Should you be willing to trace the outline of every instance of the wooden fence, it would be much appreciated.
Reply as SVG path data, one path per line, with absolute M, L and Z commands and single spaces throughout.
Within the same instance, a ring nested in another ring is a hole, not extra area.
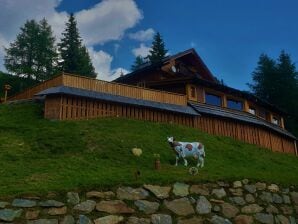
M 27 89 L 20 93 L 8 98 L 9 101 L 34 98 L 32 97 L 39 92 L 48 88 L 62 85 L 66 86 L 106 93 L 140 99 L 158 102 L 180 105 L 187 105 L 187 99 L 186 95 L 184 95 L 155 90 L 139 87 L 122 84 L 104 81 L 85 77 L 72 75 L 68 74 L 64 74 L 51 79 L 46 81 L 31 88 Z

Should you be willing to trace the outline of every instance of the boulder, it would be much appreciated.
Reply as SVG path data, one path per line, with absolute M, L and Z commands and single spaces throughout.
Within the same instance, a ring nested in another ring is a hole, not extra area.
M 279 188 L 278 185 L 274 184 L 272 184 L 267 187 L 269 191 L 274 192 L 279 192 Z
M 172 217 L 170 215 L 162 214 L 155 214 L 151 215 L 151 220 L 152 224 L 172 224 Z
M 117 197 L 122 200 L 139 200 L 146 199 L 149 195 L 148 191 L 147 191 L 142 188 L 136 188 L 136 189 L 129 187 L 121 187 L 117 189 Z
M 255 201 L 255 199 L 253 195 L 252 194 L 249 194 L 245 195 L 245 198 L 246 202 L 250 203 L 254 203 Z
M 279 213 L 278 209 L 274 206 L 270 204 L 266 209 L 266 212 L 269 213 L 278 214 Z
M 270 203 L 274 202 L 273 201 L 273 198 L 271 193 L 269 192 L 262 192 L 261 196 L 260 194 L 260 199 L 265 202 Z
M 202 224 L 204 223 L 202 218 L 198 217 L 191 217 L 193 218 L 183 219 L 179 219 L 177 223 L 178 224 Z
M 198 214 L 209 214 L 211 211 L 211 207 L 212 209 L 211 203 L 209 202 L 205 196 L 200 196 L 198 200 L 197 201 L 196 210 Z
M 96 210 L 99 211 L 108 213 L 113 214 L 130 214 L 135 212 L 134 209 L 131 208 L 126 205 L 127 204 L 120 200 L 114 200 L 110 201 L 100 201 L 96 206 Z
M 86 213 L 89 213 L 93 211 L 96 205 L 96 202 L 91 200 L 86 200 L 88 201 L 81 202 L 80 204 L 74 205 L 76 206 L 72 209 L 79 211 L 80 212 Z
M 0 212 L 0 220 L 10 222 L 15 221 L 13 220 L 21 216 L 23 211 L 22 209 L 18 210 L 6 209 L 1 209 Z
M 39 203 L 39 206 L 44 207 L 63 207 L 65 204 L 61 202 L 54 200 L 46 200 L 48 201 L 43 201 Z
M 229 198 L 231 202 L 235 203 L 233 204 L 241 205 L 245 205 L 246 204 L 245 200 L 241 197 L 237 196 L 239 197 L 231 197 Z
M 233 223 L 229 220 L 225 218 L 224 218 L 216 215 L 212 217 L 211 222 L 213 224 L 231 224 Z
M 266 183 L 258 182 L 255 184 L 257 190 L 261 191 L 265 190 L 267 186 Z
M 259 222 L 265 224 L 274 224 L 274 219 L 272 214 L 258 213 L 254 215 L 255 219 Z
M 242 213 L 249 214 L 261 212 L 264 208 L 260 206 L 257 204 L 252 204 L 250 205 L 244 206 L 241 210 Z
M 144 188 L 148 190 L 154 194 L 157 198 L 161 199 L 165 199 L 169 197 L 169 192 L 170 194 L 171 187 L 163 187 L 155 185 L 144 185 Z
M 282 197 L 275 193 L 274 193 L 272 198 L 273 202 L 274 203 L 279 204 L 283 203 L 283 201 Z
M 52 207 L 54 208 L 49 208 L 48 213 L 50 215 L 63 215 L 67 213 L 67 207 L 65 206 L 63 207 L 58 208 Z
M 94 223 L 97 224 L 116 224 L 122 222 L 124 220 L 123 216 L 110 215 L 108 216 L 102 217 L 94 220 Z
M 242 182 L 240 181 L 234 181 L 233 184 L 233 188 L 241 188 L 242 186 Z
M 32 220 L 37 219 L 40 213 L 40 211 L 38 210 L 28 210 L 27 212 L 26 210 L 25 217 L 27 220 Z
M 253 217 L 245 215 L 239 215 L 234 218 L 234 223 L 237 224 L 252 224 L 254 223 L 253 218 Z
M 213 189 L 212 191 L 212 195 L 214 195 L 218 198 L 221 199 L 225 197 L 227 195 L 224 189 L 225 188 L 221 188 L 219 189 Z
M 286 217 L 282 215 L 279 215 L 275 216 L 275 223 L 278 224 L 290 224 L 289 219 Z
M 60 224 L 75 224 L 75 220 L 73 216 L 71 215 L 67 215 L 61 220 Z
M 281 206 L 280 209 L 282 210 L 283 214 L 287 215 L 291 215 L 293 212 L 293 208 L 289 206 Z
M 290 194 L 293 202 L 297 205 L 298 205 L 298 192 L 291 192 Z
M 35 207 L 37 205 L 36 201 L 34 201 L 26 199 L 14 199 L 12 203 L 12 206 L 16 207 L 27 208 Z
M 256 186 L 254 185 L 244 185 L 244 189 L 250 193 L 252 194 L 256 192 Z
M 150 219 L 146 218 L 130 217 L 129 217 L 126 223 L 127 224 L 150 224 Z
M 10 204 L 7 202 L 0 201 L 0 209 L 4 208 Z
M 173 192 L 175 196 L 185 197 L 186 196 L 189 194 L 189 185 L 188 185 L 184 183 L 182 183 L 176 182 L 173 186 Z
M 115 193 L 111 191 L 104 192 L 94 191 L 89 191 L 91 192 L 87 192 L 86 195 L 87 198 L 102 198 L 104 199 L 111 198 L 115 197 Z
M 224 203 L 220 206 L 222 207 L 222 212 L 224 216 L 228 218 L 232 218 L 236 216 L 239 212 L 239 209 L 236 207 L 228 203 Z
M 56 219 L 38 219 L 36 220 L 32 220 L 27 222 L 27 224 L 58 224 L 58 220 Z
M 84 215 L 79 215 L 79 217 L 77 223 L 78 224 L 92 224 L 92 222 L 90 218 Z
M 210 193 L 208 188 L 206 186 L 202 185 L 192 185 L 190 188 L 190 193 L 192 194 L 196 194 L 205 196 L 209 196 Z
M 138 200 L 134 202 L 135 206 L 137 206 L 139 210 L 145 213 L 146 214 L 151 214 L 156 212 L 159 208 L 160 204 L 156 202 L 152 202 L 144 200 Z
M 68 192 L 67 195 L 67 203 L 74 205 L 78 204 L 80 202 L 80 198 L 78 193 L 76 192 Z
M 189 200 L 190 199 L 184 198 L 179 198 L 181 199 L 176 199 L 172 201 L 165 201 L 164 204 L 166 208 L 170 210 L 177 215 L 182 216 L 186 216 L 192 214 L 196 213 L 195 212 L 192 205 L 191 204 Z

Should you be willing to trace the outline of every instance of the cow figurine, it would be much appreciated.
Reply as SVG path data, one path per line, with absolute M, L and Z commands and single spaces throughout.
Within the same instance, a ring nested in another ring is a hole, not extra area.
M 176 162 L 175 166 L 179 165 L 178 164 L 179 158 L 181 158 L 182 157 L 184 161 L 184 165 L 187 166 L 188 164 L 186 157 L 193 157 L 198 160 L 197 166 L 199 167 L 203 167 L 204 165 L 204 163 L 205 153 L 203 144 L 196 142 L 188 143 L 190 142 L 181 142 L 175 141 L 174 137 L 168 137 L 167 139 L 170 145 L 175 152 L 176 154 Z

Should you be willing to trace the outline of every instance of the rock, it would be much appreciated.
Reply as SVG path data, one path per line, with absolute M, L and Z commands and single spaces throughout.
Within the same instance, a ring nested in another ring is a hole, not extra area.
M 289 219 L 282 215 L 278 215 L 276 216 L 275 217 L 275 223 L 278 224 L 290 224 Z
M 96 205 L 96 202 L 91 200 L 86 200 L 88 201 L 81 202 L 80 204 L 74 205 L 76 206 L 72 209 L 85 213 L 89 213 L 93 211 Z
M 258 190 L 262 191 L 266 189 L 266 183 L 258 182 L 255 184 L 257 190 Z
M 243 194 L 243 189 L 242 188 L 238 188 L 234 189 L 235 188 L 230 188 L 229 191 L 230 191 L 232 195 L 237 196 L 242 196 Z
M 213 189 L 212 191 L 212 195 L 214 195 L 218 198 L 220 199 L 226 196 L 226 193 L 224 189 L 222 188 L 218 189 Z
M 94 191 L 89 191 L 91 192 L 87 192 L 86 195 L 87 198 L 102 198 L 104 199 L 111 198 L 115 197 L 115 193 L 111 191 L 104 192 Z
M 36 220 L 28 221 L 27 224 L 58 224 L 58 220 L 56 219 L 40 219 Z
M 65 206 L 63 207 L 58 208 L 52 207 L 54 208 L 49 208 L 48 213 L 50 215 L 63 215 L 67 213 L 67 207 Z
M 155 185 L 144 185 L 144 188 L 148 190 L 154 194 L 157 198 L 161 199 L 165 199 L 169 197 L 169 192 L 170 194 L 171 187 L 163 187 Z
M 216 212 L 220 212 L 221 210 L 220 206 L 216 205 L 212 207 L 212 211 Z
M 293 202 L 297 205 L 298 205 L 298 192 L 291 192 L 290 194 Z
M 186 196 L 189 194 L 189 185 L 188 185 L 184 183 L 182 183 L 176 182 L 173 186 L 173 192 L 175 196 L 185 197 Z
M 95 220 L 94 221 L 95 224 L 116 224 L 122 222 L 124 220 L 123 216 L 110 215 L 108 216 L 102 217 Z
M 117 189 L 117 197 L 122 200 L 122 199 L 129 200 L 139 200 L 146 199 L 149 195 L 149 193 L 145 190 L 142 188 L 136 188 L 136 189 L 129 187 L 121 187 Z
M 283 196 L 283 200 L 285 204 L 291 204 L 290 197 L 287 195 L 283 195 L 282 198 Z
M 291 224 L 297 224 L 298 222 L 298 217 L 295 221 L 295 218 L 291 216 L 289 217 L 290 223 Z
M 254 215 L 255 219 L 261 223 L 268 224 L 274 224 L 274 219 L 272 214 L 258 213 Z
M 267 187 L 269 191 L 274 192 L 278 192 L 279 191 L 279 187 L 275 184 L 272 184 Z
M 224 203 L 220 206 L 222 207 L 222 212 L 224 216 L 228 218 L 232 218 L 236 216 L 239 212 L 239 209 L 236 207 L 228 203 Z
M 0 201 L 0 208 L 4 208 L 10 204 L 8 202 L 4 202 Z
M 234 218 L 234 223 L 237 224 L 253 224 L 253 218 L 250 216 L 244 215 L 240 215 Z
M 212 217 L 211 222 L 213 224 L 231 224 L 233 223 L 229 221 L 229 220 L 219 216 L 216 215 Z
M 247 179 L 243 179 L 242 182 L 244 185 L 248 184 L 249 182 L 249 180 Z
M 139 210 L 144 212 L 146 214 L 150 214 L 154 213 L 158 210 L 160 205 L 156 202 L 152 202 L 144 200 L 138 200 L 134 202 L 135 206 L 137 206 Z
M 172 224 L 172 217 L 170 215 L 162 214 L 154 214 L 151 216 L 151 220 L 152 224 Z
M 127 222 L 125 223 L 128 224 L 150 224 L 150 219 L 144 218 L 133 217 L 129 217 Z
M 218 186 L 223 187 L 229 187 L 230 186 L 229 183 L 227 183 L 223 181 L 219 181 L 217 182 Z
M 63 207 L 65 204 L 61 202 L 54 200 L 48 200 L 46 201 L 41 202 L 40 201 L 39 206 L 44 207 Z
M 179 219 L 177 223 L 178 224 L 203 224 L 203 219 L 199 217 L 191 217 L 193 218 L 183 219 Z
M 28 210 L 29 211 L 26 211 L 25 217 L 28 221 L 29 220 L 37 219 L 40 213 L 40 211 L 38 210 Z
M 250 203 L 254 203 L 255 201 L 255 199 L 253 195 L 251 194 L 247 194 L 245 197 L 246 202 Z
M 295 206 L 296 213 L 298 214 L 298 206 Z
M 277 214 L 279 213 L 278 209 L 274 206 L 273 205 L 269 205 L 266 209 L 266 212 L 270 213 Z
M 192 185 L 190 188 L 190 193 L 193 194 L 197 194 L 205 196 L 207 196 L 211 193 L 209 193 L 209 189 L 205 186 L 201 185 Z
M 293 211 L 292 207 L 288 206 L 281 206 L 280 209 L 282 210 L 283 214 L 287 215 L 291 215 L 293 212 Z
M 253 204 L 245 206 L 241 209 L 242 213 L 244 213 L 248 214 L 261 212 L 263 209 L 263 207 L 261 207 L 257 204 Z
M 68 192 L 67 195 L 67 203 L 74 205 L 78 204 L 80 202 L 80 198 L 78 193 L 76 192 Z
M 123 201 L 119 200 L 114 200 L 112 201 L 100 201 L 96 206 L 96 210 L 99 211 L 108 213 L 113 214 L 130 214 L 135 212 L 135 210 L 127 206 Z
M 245 200 L 241 197 L 230 197 L 230 199 L 229 197 L 230 201 L 234 203 L 234 204 L 241 205 L 245 205 L 246 204 Z
M 211 205 L 209 201 L 207 200 L 205 196 L 200 196 L 197 202 L 196 209 L 197 213 L 200 214 L 209 214 L 211 211 L 212 206 Z
M 211 202 L 219 204 L 225 203 L 225 201 L 216 199 L 210 199 L 210 203 Z
M 19 217 L 20 217 L 23 211 L 22 209 L 18 210 L 6 209 L 1 209 L 0 212 L 0 220 L 10 222 Z
M 92 222 L 87 216 L 83 215 L 79 215 L 79 220 L 78 218 L 77 224 L 92 224 Z
M 73 216 L 71 215 L 66 215 L 62 220 L 60 224 L 75 224 L 75 220 Z
M 287 194 L 291 191 L 290 190 L 289 188 L 282 188 L 282 190 L 281 190 L 283 194 Z
M 283 201 L 282 197 L 275 193 L 274 192 L 272 199 L 274 203 L 279 204 L 283 203 Z
M 260 194 L 260 198 L 263 202 L 264 201 L 268 203 L 272 203 L 273 202 L 273 198 L 271 193 L 267 192 L 262 192 L 261 196 Z
M 17 207 L 28 208 L 35 207 L 37 205 L 36 201 L 34 201 L 26 199 L 14 199 L 12 203 L 12 206 Z
M 195 212 L 192 205 L 191 205 L 190 201 L 186 198 L 179 198 L 181 199 L 176 199 L 172 201 L 164 201 L 164 204 L 166 208 L 170 210 L 177 215 L 182 216 L 186 216 L 192 214 L 196 213 Z
M 242 182 L 240 181 L 234 181 L 233 184 L 233 188 L 238 188 L 242 187 Z
M 252 193 L 252 194 L 256 192 L 256 186 L 254 185 L 244 185 L 244 189 L 250 193 Z

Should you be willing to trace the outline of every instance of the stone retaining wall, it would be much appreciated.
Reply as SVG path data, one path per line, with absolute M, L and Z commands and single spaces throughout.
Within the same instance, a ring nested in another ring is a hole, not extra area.
M 114 224 L 118 223 L 137 224 L 169 224 L 173 223 L 184 224 L 198 224 L 203 223 L 224 224 L 235 223 L 239 224 L 260 223 L 264 223 L 291 224 L 298 223 L 298 190 L 294 187 L 283 187 L 273 184 L 259 183 L 251 183 L 247 180 L 242 180 L 231 183 L 221 182 L 193 185 L 188 185 L 184 183 L 176 183 L 170 186 L 145 185 L 139 188 L 121 187 L 114 191 L 69 192 L 63 197 L 58 196 L 54 193 L 49 193 L 46 197 L 25 196 L 9 200 L 0 200 L 0 223 L 59 224 L 72 224 L 76 223 L 83 224 Z

